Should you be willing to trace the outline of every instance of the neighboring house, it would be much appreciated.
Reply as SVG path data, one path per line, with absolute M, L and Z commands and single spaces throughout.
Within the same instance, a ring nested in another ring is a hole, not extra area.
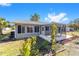
M 66 26 L 66 30 L 67 32 L 74 31 L 74 28 L 73 28 Z
M 10 33 L 12 29 L 8 27 L 2 29 L 2 34 L 6 34 Z
M 32 35 L 38 35 L 36 36 L 41 35 L 50 35 L 51 33 L 50 25 L 53 23 L 47 23 L 45 22 L 46 23 L 42 22 L 28 21 L 15 21 L 15 29 L 16 27 L 14 35 L 15 33 L 15 36 L 13 37 L 18 38 L 23 38 L 30 37 Z M 66 28 L 64 24 L 57 24 L 58 29 L 58 33 L 61 33 L 66 30 Z

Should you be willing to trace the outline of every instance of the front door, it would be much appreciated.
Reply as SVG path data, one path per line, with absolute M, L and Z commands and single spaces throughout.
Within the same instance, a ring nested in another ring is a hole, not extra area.
M 41 28 L 41 34 L 43 34 L 44 36 L 45 32 L 45 27 L 43 25 Z

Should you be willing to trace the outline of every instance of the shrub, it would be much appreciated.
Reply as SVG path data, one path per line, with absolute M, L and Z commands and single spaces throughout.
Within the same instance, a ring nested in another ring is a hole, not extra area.
M 32 36 L 31 38 L 32 42 L 31 45 L 32 43 L 31 50 L 31 56 L 35 56 L 39 54 L 39 51 L 37 43 L 36 45 L 37 41 L 37 37 L 36 36 Z
M 39 54 L 39 49 L 37 48 L 36 41 L 37 40 L 36 36 L 33 36 L 29 38 L 25 40 L 25 41 L 23 45 L 21 50 L 20 51 L 23 56 L 34 56 Z
M 75 42 L 75 44 L 79 44 L 79 42 Z
M 21 53 L 21 55 L 26 56 L 30 56 L 31 46 L 31 39 L 29 37 L 28 39 L 24 41 L 22 48 L 20 51 Z

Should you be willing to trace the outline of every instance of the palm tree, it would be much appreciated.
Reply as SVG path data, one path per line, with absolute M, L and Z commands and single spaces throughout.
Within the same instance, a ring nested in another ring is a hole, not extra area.
M 8 26 L 9 23 L 3 18 L 0 18 L 0 34 L 2 34 L 2 30 L 3 28 Z
M 32 14 L 31 21 L 39 21 L 40 17 L 36 12 L 33 16 Z

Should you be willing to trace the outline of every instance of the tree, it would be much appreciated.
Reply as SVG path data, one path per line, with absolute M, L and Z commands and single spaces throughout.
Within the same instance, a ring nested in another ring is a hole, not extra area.
M 0 34 L 2 34 L 2 28 L 3 28 L 8 26 L 8 22 L 3 18 L 0 18 Z
M 15 23 L 13 22 L 9 22 L 8 28 L 9 27 L 13 30 L 15 30 Z
M 40 17 L 36 12 L 33 16 L 32 14 L 31 21 L 39 21 Z
M 71 21 L 70 22 L 69 24 L 79 24 L 79 18 L 77 18 Z
M 56 24 L 52 24 L 51 27 L 51 39 L 52 37 L 51 44 L 52 42 L 51 48 L 53 52 L 53 55 L 56 55 L 56 38 L 57 28 Z
M 79 24 L 69 24 L 68 26 L 75 29 L 75 30 L 79 30 Z
M 70 21 L 69 26 L 70 27 L 76 29 L 74 30 L 79 30 L 79 18 L 77 18 L 72 21 Z

